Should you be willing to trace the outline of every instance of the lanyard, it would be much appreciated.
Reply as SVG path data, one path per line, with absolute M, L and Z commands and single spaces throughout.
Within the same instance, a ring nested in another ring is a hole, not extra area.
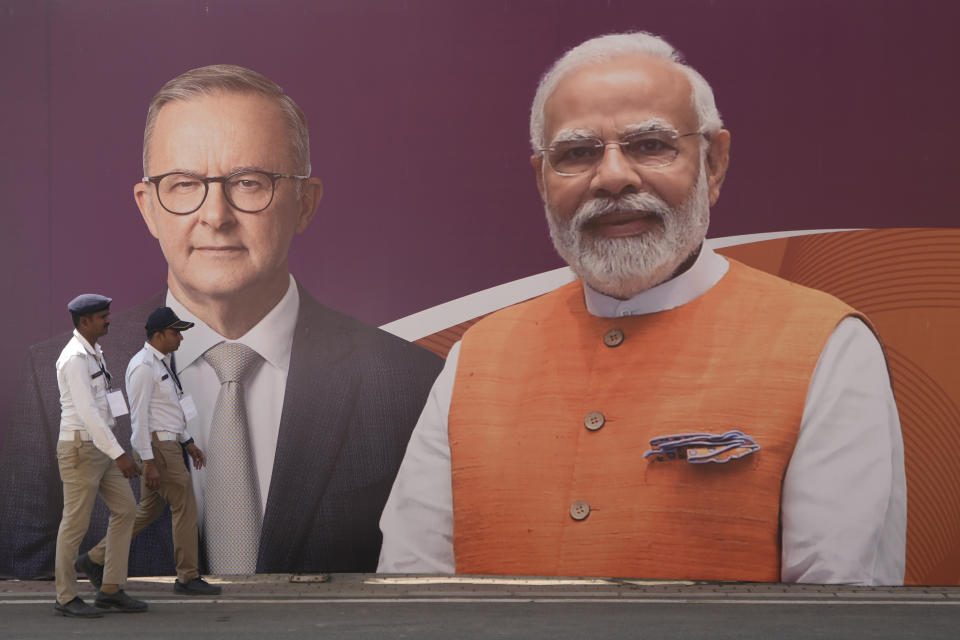
M 106 369 L 101 359 L 97 358 L 97 363 L 99 367 L 101 372 L 104 376 L 107 383 L 108 390 L 111 388 L 111 383 L 112 377 L 110 373 Z
M 182 385 L 178 377 L 175 372 L 168 367 L 165 361 L 161 357 L 161 363 L 174 382 L 178 392 L 178 396 L 183 396 L 183 390 Z

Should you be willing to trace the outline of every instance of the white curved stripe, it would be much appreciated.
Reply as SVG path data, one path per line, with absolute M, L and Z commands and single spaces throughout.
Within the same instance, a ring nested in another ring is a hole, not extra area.
M 712 239 L 706 239 L 710 246 L 714 249 L 776 239 L 808 235 L 842 232 L 861 230 L 857 228 L 849 229 L 836 229 L 802 230 L 759 233 L 724 237 Z
M 379 328 L 410 341 L 416 340 L 491 312 L 546 293 L 574 280 L 575 276 L 569 266 L 519 279 L 452 300 L 383 325 Z M 850 231 L 855 229 L 826 229 L 822 230 L 801 230 L 752 234 L 706 239 L 710 246 L 714 249 L 781 238 L 814 234 Z
M 574 280 L 575 276 L 570 267 L 562 267 L 557 269 L 530 276 L 471 294 L 427 309 L 384 325 L 379 328 L 410 341 L 416 340 L 493 311 L 537 296 L 557 288 Z

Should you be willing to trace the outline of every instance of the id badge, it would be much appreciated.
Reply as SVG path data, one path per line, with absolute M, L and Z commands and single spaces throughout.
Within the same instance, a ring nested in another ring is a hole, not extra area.
M 188 421 L 198 416 L 198 412 L 193 399 L 189 393 L 185 393 L 178 399 L 185 418 Z
M 128 409 L 121 391 L 119 390 L 106 392 L 106 397 L 111 414 L 115 418 L 128 414 Z

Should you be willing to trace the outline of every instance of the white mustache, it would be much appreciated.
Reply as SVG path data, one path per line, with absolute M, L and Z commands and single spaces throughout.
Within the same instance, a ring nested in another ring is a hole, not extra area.
M 672 209 L 664 201 L 649 193 L 638 193 L 609 198 L 595 198 L 586 202 L 579 207 L 572 221 L 575 229 L 580 230 L 585 224 L 598 217 L 615 213 L 624 213 L 633 212 L 657 215 L 662 221 L 671 215 Z

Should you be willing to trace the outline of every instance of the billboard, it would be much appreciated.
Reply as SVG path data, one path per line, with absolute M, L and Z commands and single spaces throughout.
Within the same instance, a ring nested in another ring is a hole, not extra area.
M 719 203 L 713 208 L 710 237 L 816 229 L 956 228 L 949 186 L 958 168 L 950 108 L 960 88 L 945 79 L 959 52 L 950 30 L 960 9 L 944 2 L 834 3 L 734 1 L 608 2 L 600 6 L 580 1 L 486 2 L 399 1 L 259 2 L 214 1 L 42 3 L 8 0 L 0 2 L 3 58 L 5 95 L 2 104 L 4 219 L 4 343 L 0 407 L 7 416 L 19 405 L 23 362 L 29 347 L 71 330 L 64 304 L 79 292 L 96 291 L 114 297 L 114 312 L 133 311 L 163 292 L 168 278 L 164 257 L 136 209 L 132 190 L 141 177 L 140 158 L 146 104 L 164 82 L 190 68 L 223 62 L 250 67 L 278 82 L 301 105 L 310 123 L 313 173 L 326 187 L 316 218 L 292 245 L 289 268 L 305 290 L 325 305 L 372 325 L 383 325 L 491 287 L 556 269 L 562 264 L 550 244 L 530 162 L 527 115 L 537 81 L 549 64 L 566 49 L 596 34 L 640 28 L 664 36 L 712 83 L 725 125 L 733 134 L 730 170 Z M 923 560 L 908 560 L 908 580 L 954 584 L 960 574 L 941 575 L 933 568 L 957 550 L 950 545 Z M 922 420 L 955 431 L 952 398 L 940 416 Z M 948 307 L 956 284 L 946 279 L 930 296 Z M 910 438 L 904 404 L 898 395 L 910 467 Z M 13 434 L 1 429 L 0 450 L 9 456 Z M 433 326 L 403 336 L 418 340 L 445 328 Z M 102 344 L 115 370 L 127 363 L 112 361 L 110 337 Z M 37 500 L 58 501 L 59 486 Z

